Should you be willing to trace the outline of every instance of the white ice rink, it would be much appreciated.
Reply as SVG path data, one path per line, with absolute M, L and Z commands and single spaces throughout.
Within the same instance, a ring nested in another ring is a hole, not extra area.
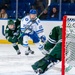
M 33 55 L 30 54 L 29 56 L 25 56 L 24 53 L 25 50 L 23 49 L 25 48 L 19 45 L 21 51 L 21 55 L 17 55 L 15 50 L 13 49 L 12 45 L 0 45 L 0 75 L 36 75 L 32 68 L 31 67 L 32 63 L 33 65 L 34 63 L 35 62 L 43 57 L 42 53 L 37 49 L 35 45 L 30 45 L 31 49 L 35 51 L 35 54 Z M 61 72 L 54 69 L 50 69 L 50 70 L 43 74 L 41 75 L 61 75 Z M 66 75 L 75 75 L 74 71 L 75 69 L 73 70 L 68 74 Z

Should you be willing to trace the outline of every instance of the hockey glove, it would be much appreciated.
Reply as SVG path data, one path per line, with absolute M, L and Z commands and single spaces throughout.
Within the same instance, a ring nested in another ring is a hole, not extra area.
M 17 36 L 20 34 L 17 32 L 16 32 L 12 35 Z
M 42 40 L 40 41 L 44 43 L 46 41 L 46 37 L 43 35 L 39 38 Z

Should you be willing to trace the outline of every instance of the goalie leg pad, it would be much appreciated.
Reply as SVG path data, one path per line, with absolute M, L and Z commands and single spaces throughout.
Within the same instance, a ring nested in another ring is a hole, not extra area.
M 51 57 L 47 55 L 46 56 L 32 65 L 33 70 L 36 72 L 39 70 L 37 69 L 41 69 L 43 74 L 47 69 L 47 66 L 51 64 L 50 63 L 54 62 L 53 63 L 58 61 L 56 59 Z

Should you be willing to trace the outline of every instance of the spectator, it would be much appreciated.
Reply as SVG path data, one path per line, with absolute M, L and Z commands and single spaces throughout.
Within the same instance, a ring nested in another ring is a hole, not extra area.
M 9 0 L 2 0 L 0 4 L 0 9 L 4 8 L 5 9 L 10 9 L 10 5 L 11 1 Z
M 8 16 L 5 10 L 6 9 L 1 9 L 0 14 L 0 18 L 8 18 Z
M 53 7 L 50 13 L 50 19 L 58 19 L 58 11 L 56 7 Z
M 75 0 L 71 0 L 71 3 L 75 3 Z
M 46 8 L 48 4 L 48 0 L 36 0 L 33 6 L 31 7 L 37 10 L 38 14 L 38 15 Z M 47 13 L 49 11 L 45 10 L 43 14 L 41 15 L 40 19 L 46 19 Z

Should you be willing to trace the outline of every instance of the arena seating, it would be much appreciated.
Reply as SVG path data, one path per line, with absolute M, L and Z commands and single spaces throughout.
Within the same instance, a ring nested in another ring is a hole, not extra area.
M 29 13 L 29 9 L 30 10 L 32 5 L 34 4 L 35 0 L 18 0 L 18 17 L 21 18 L 25 16 L 25 15 Z M 74 6 L 75 8 L 75 3 L 62 3 L 61 8 L 61 17 L 62 15 L 61 20 L 63 16 L 66 15 L 75 15 L 75 11 Z M 6 11 L 10 19 L 11 18 L 15 19 L 16 18 L 15 14 L 16 16 L 16 0 L 11 0 L 11 4 L 10 7 L 12 8 Z M 48 15 L 47 19 L 51 19 L 49 17 L 50 12 L 53 7 L 56 7 L 59 11 L 59 6 L 61 6 L 57 3 L 53 3 L 49 6 L 48 11 Z M 56 19 L 59 20 L 59 19 L 60 18 Z M 1 3 L 1 0 L 0 1 Z

